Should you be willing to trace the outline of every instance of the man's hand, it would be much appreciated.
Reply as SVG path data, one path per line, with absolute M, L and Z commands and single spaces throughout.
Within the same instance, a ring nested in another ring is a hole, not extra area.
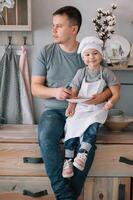
M 93 95 L 91 99 L 85 102 L 86 103 L 90 105 L 96 105 L 100 103 L 101 103 L 101 94 L 102 93 Z
M 107 89 L 102 92 L 98 94 L 94 94 L 90 100 L 86 101 L 87 104 L 96 105 L 102 103 L 106 101 L 108 101 L 108 99 L 110 99 L 111 95 L 112 97 L 112 94 L 109 88 L 105 88 Z
M 67 89 L 63 87 L 59 87 L 61 88 L 55 88 L 54 95 L 56 99 L 60 100 L 64 100 L 71 97 L 71 90 Z

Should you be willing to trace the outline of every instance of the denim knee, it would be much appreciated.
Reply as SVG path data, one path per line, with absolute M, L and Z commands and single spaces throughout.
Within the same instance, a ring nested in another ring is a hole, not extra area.
M 55 110 L 48 110 L 43 113 L 40 119 L 38 126 L 38 140 L 41 145 L 42 142 L 45 146 L 45 144 L 49 144 L 54 142 L 54 144 L 58 144 L 58 143 L 62 136 L 63 137 L 64 132 L 65 116 L 63 119 L 63 110 L 62 113 L 59 113 Z

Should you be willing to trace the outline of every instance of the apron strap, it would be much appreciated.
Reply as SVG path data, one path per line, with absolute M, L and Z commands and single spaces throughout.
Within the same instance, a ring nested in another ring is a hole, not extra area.
M 103 71 L 101 65 L 100 67 L 100 71 L 101 81 L 103 78 Z

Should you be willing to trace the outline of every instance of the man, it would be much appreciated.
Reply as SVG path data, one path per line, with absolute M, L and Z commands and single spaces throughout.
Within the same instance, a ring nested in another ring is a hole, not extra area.
M 79 171 L 74 168 L 74 176 L 70 180 L 62 178 L 62 172 L 63 160 L 61 152 L 59 146 L 60 139 L 64 136 L 64 127 L 66 119 L 65 114 L 65 110 L 67 106 L 67 102 L 65 100 L 70 97 L 71 91 L 67 87 L 78 69 L 84 67 L 84 64 L 81 59 L 81 56 L 77 54 L 77 49 L 79 44 L 76 38 L 82 22 L 82 18 L 80 13 L 78 9 L 74 7 L 70 6 L 65 6 L 56 11 L 53 15 L 53 24 L 52 31 L 54 43 L 49 45 L 46 45 L 41 52 L 37 60 L 36 66 L 33 70 L 32 79 L 32 91 L 33 95 L 38 97 L 44 99 L 45 110 L 40 119 L 38 127 L 38 133 L 39 143 L 42 155 L 45 165 L 48 176 L 50 178 L 51 184 L 57 200 L 76 200 L 80 194 L 82 188 L 86 177 L 91 166 L 94 157 L 95 151 L 95 147 L 93 144 L 88 157 L 86 165 L 84 172 Z M 107 99 L 111 96 L 111 92 L 108 89 L 101 94 L 95 96 L 87 103 L 97 104 Z

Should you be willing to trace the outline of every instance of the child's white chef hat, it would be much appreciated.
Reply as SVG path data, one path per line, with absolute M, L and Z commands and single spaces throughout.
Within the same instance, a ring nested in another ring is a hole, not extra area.
M 103 41 L 98 38 L 94 36 L 90 36 L 83 38 L 80 43 L 77 53 L 80 54 L 80 52 L 82 57 L 84 52 L 84 51 L 88 49 L 97 49 L 95 50 L 99 51 L 99 52 L 103 57 L 102 44 L 103 46 Z

